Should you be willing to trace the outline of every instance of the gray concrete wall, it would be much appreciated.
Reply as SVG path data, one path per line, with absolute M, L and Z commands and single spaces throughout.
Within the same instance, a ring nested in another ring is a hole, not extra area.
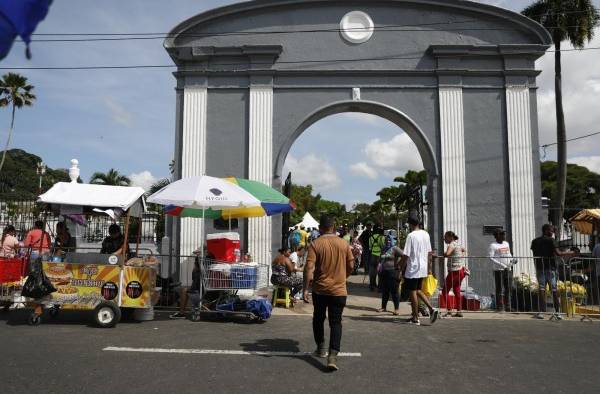
M 483 234 L 483 225 L 500 225 L 508 229 L 507 223 L 509 208 L 506 196 L 509 191 L 509 182 L 507 173 L 504 166 L 507 156 L 505 137 L 506 125 L 504 107 L 504 91 L 495 89 L 466 89 L 463 93 L 465 112 L 465 140 L 467 191 L 467 199 L 469 242 L 469 254 L 475 256 L 485 256 L 489 245 L 493 240 L 492 236 Z

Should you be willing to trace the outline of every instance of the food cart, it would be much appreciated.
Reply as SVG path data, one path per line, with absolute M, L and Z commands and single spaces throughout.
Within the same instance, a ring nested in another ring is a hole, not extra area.
M 93 311 L 93 317 L 96 324 L 101 327 L 113 327 L 119 322 L 121 315 L 121 308 L 151 308 L 151 295 L 155 291 L 156 281 L 156 259 L 128 259 L 127 248 L 123 248 L 122 254 L 79 253 L 70 250 L 62 256 L 45 255 L 42 259 L 43 271 L 57 290 L 44 298 L 34 300 L 32 304 L 45 306 L 53 316 L 61 309 L 70 309 L 86 311 Z M 111 186 L 60 182 L 39 197 L 39 202 L 43 203 L 56 214 L 65 215 L 109 215 L 114 219 L 120 216 L 125 216 L 124 245 L 129 245 L 129 222 L 131 217 L 140 217 L 144 211 L 143 189 L 138 187 Z M 29 325 L 38 325 L 41 321 L 41 315 L 37 307 L 38 311 L 31 314 L 28 319 Z

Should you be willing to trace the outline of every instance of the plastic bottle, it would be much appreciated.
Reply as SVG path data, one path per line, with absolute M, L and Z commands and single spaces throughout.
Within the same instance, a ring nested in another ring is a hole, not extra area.
M 235 262 L 240 262 L 241 260 L 241 254 L 240 249 L 235 249 L 234 252 L 235 258 Z

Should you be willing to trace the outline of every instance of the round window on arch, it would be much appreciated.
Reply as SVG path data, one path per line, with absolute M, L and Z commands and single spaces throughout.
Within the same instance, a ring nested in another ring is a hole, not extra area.
M 374 23 L 370 16 L 366 13 L 361 11 L 353 11 L 345 14 L 340 23 L 340 32 L 343 39 L 352 44 L 360 44 L 368 41 L 372 37 L 374 30 Z

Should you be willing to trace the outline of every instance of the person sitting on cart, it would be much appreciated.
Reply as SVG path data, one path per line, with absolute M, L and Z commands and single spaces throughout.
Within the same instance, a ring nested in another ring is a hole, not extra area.
M 24 247 L 31 248 L 31 257 L 35 259 L 40 255 L 49 254 L 51 242 L 50 235 L 44 231 L 45 223 L 39 220 L 34 223 L 34 228 L 28 232 L 25 238 L 24 243 Z
M 109 235 L 103 240 L 100 254 L 108 254 L 121 255 L 123 252 L 123 247 L 125 242 L 125 238 L 121 231 L 121 227 L 117 224 L 111 224 L 108 229 Z M 126 254 L 129 248 L 127 247 Z
M 183 286 L 179 288 L 179 311 L 170 315 L 170 319 L 185 319 L 187 316 L 185 312 L 187 306 L 188 300 L 192 300 L 193 306 L 197 306 L 201 299 L 201 279 L 202 273 L 200 263 L 200 249 L 193 252 L 196 256 L 194 260 L 194 267 L 192 271 L 192 284 L 188 287 Z M 214 255 L 207 251 L 205 246 L 205 258 L 211 260 L 215 259 Z
M 280 254 L 273 260 L 272 265 L 271 283 L 276 286 L 280 286 L 290 288 L 291 298 L 293 300 L 296 294 L 302 290 L 303 278 L 291 275 L 296 272 L 301 272 L 304 270 L 296 268 L 290 259 L 291 251 L 289 248 L 283 248 L 279 250 Z
M 9 225 L 4 228 L 0 244 L 0 257 L 8 258 L 12 258 L 16 256 L 18 252 L 20 245 L 18 240 L 16 237 L 16 230 L 14 226 Z

